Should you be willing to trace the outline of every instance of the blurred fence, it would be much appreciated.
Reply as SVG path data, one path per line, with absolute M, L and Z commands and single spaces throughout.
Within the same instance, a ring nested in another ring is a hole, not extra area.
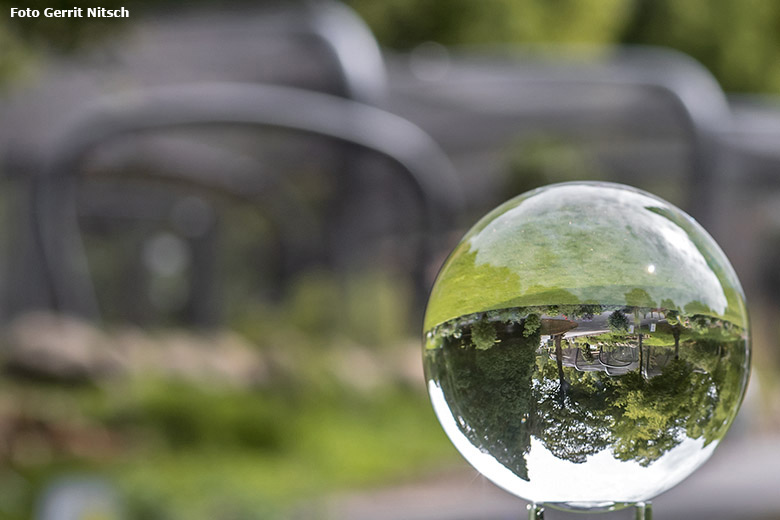
M 11 317 L 26 308 L 49 307 L 92 316 L 98 315 L 82 253 L 73 250 L 80 241 L 76 213 L 92 228 L 100 212 L 147 220 L 173 202 L 164 200 L 155 211 L 149 189 L 184 197 L 195 187 L 207 205 L 216 193 L 242 199 L 265 214 L 273 229 L 276 267 L 267 266 L 273 286 L 301 267 L 365 253 L 368 222 L 374 223 L 374 239 L 417 204 L 418 224 L 406 222 L 403 234 L 418 225 L 417 249 L 447 249 L 428 246 L 448 234 L 441 223 L 454 230 L 516 192 L 547 182 L 597 177 L 636 185 L 676 202 L 703 223 L 725 247 L 751 292 L 762 286 L 754 267 L 767 264 L 762 258 L 743 258 L 746 247 L 731 243 L 734 225 L 743 226 L 738 199 L 757 185 L 770 184 L 774 161 L 772 109 L 766 106 L 756 124 L 756 107 L 732 106 L 710 74 L 690 58 L 670 51 L 645 48 L 605 50 L 566 48 L 449 49 L 427 43 L 408 55 L 382 55 L 363 23 L 344 7 L 326 3 L 251 14 L 190 14 L 162 26 L 144 25 L 109 52 L 121 53 L 104 64 L 103 58 L 55 66 L 36 89 L 9 98 L 4 105 L 4 172 L 14 189 L 38 198 L 39 207 L 18 207 L 11 233 L 21 247 L 9 252 L 5 313 Z M 185 242 L 200 270 L 189 285 L 189 316 L 195 322 L 216 324 L 217 279 L 207 252 L 217 250 L 214 236 L 210 245 Z M 407 252 L 420 301 L 424 298 L 426 254 Z M 137 183 L 139 178 L 151 181 L 134 202 L 129 189 L 105 203 L 117 182 Z M 79 195 L 67 191 L 70 177 L 81 179 L 80 209 L 57 208 Z M 460 189 L 468 193 L 466 213 L 460 210 Z M 310 193 L 301 194 L 302 186 L 317 183 Z M 395 242 L 396 252 L 414 241 Z M 437 144 L 456 165 L 452 170 Z M 396 164 L 381 163 L 376 151 Z M 117 86 L 123 76 L 135 84 Z M 351 105 L 326 94 L 354 100 Z M 320 169 L 308 179 L 302 171 Z M 140 279 L 124 286 L 144 286 Z M 757 232 L 772 237 L 774 229 Z

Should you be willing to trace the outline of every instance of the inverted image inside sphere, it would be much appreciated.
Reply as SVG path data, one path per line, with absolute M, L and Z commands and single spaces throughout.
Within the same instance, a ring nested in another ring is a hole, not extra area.
M 679 209 L 647 193 L 620 185 L 601 183 L 567 183 L 542 188 L 517 197 L 492 211 L 470 230 L 445 263 L 434 286 L 425 317 L 424 362 L 433 407 L 451 441 L 471 464 L 501 487 L 530 501 L 580 509 L 598 509 L 647 500 L 678 483 L 708 458 L 733 421 L 746 387 L 749 363 L 747 318 L 742 290 L 728 260 L 705 231 Z

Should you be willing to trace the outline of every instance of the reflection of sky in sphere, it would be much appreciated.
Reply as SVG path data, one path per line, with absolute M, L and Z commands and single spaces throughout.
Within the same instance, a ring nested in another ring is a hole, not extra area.
M 554 503 L 566 502 L 573 505 L 579 502 L 591 504 L 600 502 L 610 505 L 616 502 L 630 503 L 647 500 L 669 489 L 681 481 L 708 459 L 718 443 L 714 442 L 705 447 L 703 440 L 686 438 L 655 464 L 645 467 L 636 462 L 617 460 L 608 450 L 589 456 L 587 464 L 576 464 L 556 457 L 544 448 L 539 440 L 532 438 L 527 460 L 529 481 L 522 480 L 492 456 L 473 445 L 456 424 L 441 388 L 429 380 L 428 387 L 432 405 L 445 432 L 457 449 L 470 464 L 500 487 L 512 493 L 537 502 Z

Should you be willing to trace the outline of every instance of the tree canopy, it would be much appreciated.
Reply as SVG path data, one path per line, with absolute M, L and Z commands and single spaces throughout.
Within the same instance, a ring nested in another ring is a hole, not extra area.
M 534 437 L 555 457 L 580 465 L 590 456 L 607 450 L 614 458 L 649 466 L 687 438 L 704 440 L 704 445 L 721 439 L 732 421 L 746 382 L 746 348 L 741 331 L 721 322 L 708 322 L 685 328 L 665 324 L 646 336 L 645 344 L 640 343 L 636 334 L 605 332 L 585 337 L 600 349 L 640 349 L 639 362 L 626 372 L 617 373 L 606 370 L 579 370 L 571 355 L 581 350 L 577 343 L 561 350 L 561 333 L 550 338 L 556 347 L 541 345 L 544 325 L 527 335 L 526 321 L 535 321 L 539 315 L 515 309 L 489 315 L 478 313 L 433 330 L 440 338 L 435 347 L 426 351 L 428 373 L 442 388 L 460 430 L 475 445 L 522 478 L 528 480 L 527 457 Z M 621 325 L 630 323 L 626 314 L 617 309 L 611 313 Z M 674 316 L 691 325 L 700 321 L 698 316 Z M 503 321 L 512 315 L 516 321 Z

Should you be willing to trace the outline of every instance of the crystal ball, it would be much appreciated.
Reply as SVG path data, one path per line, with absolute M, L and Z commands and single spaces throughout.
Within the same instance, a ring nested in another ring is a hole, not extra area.
M 576 182 L 546 186 L 511 199 L 483 217 L 461 240 L 438 273 L 425 313 L 423 358 L 428 389 L 433 408 L 448 437 L 466 460 L 491 481 L 509 492 L 534 503 L 575 510 L 615 509 L 650 499 L 680 482 L 708 459 L 733 422 L 748 382 L 750 351 L 747 312 L 740 283 L 724 253 L 700 225 L 675 206 L 639 189 L 612 183 Z

